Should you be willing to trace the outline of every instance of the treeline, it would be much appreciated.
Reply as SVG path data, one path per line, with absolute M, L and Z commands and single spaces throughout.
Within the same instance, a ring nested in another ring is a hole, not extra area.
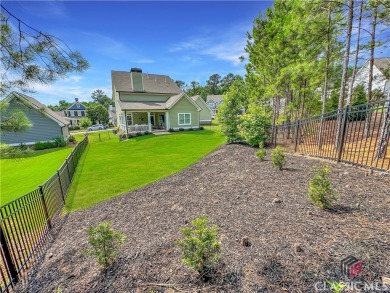
M 203 87 L 198 81 L 192 81 L 188 84 L 180 80 L 176 80 L 175 83 L 184 91 L 190 96 L 200 95 L 205 101 L 208 94 L 209 95 L 222 95 L 226 93 L 229 89 L 232 84 L 235 80 L 244 80 L 240 75 L 235 75 L 231 73 L 226 74 L 228 75 L 222 77 L 218 74 L 212 74 L 206 82 L 206 83 Z
M 246 115 L 259 115 L 266 119 L 268 124 L 279 124 L 323 113 L 330 110 L 343 109 L 343 107 L 354 102 L 352 89 L 356 87 L 355 78 L 358 67 L 362 59 L 368 60 L 369 74 L 367 87 L 368 91 L 366 99 L 369 102 L 385 96 L 372 91 L 374 58 L 376 50 L 388 43 L 390 35 L 382 32 L 389 30 L 390 14 L 389 0 L 358 0 L 337 1 L 275 0 L 273 6 L 254 20 L 253 29 L 247 36 L 247 43 L 245 50 L 248 54 L 245 80 L 234 82 L 224 101 L 220 117 L 224 123 L 223 129 L 225 133 L 235 133 L 236 137 L 232 136 L 233 140 L 239 139 L 242 127 L 236 115 L 245 111 Z M 357 100 L 361 101 L 361 94 L 357 95 Z

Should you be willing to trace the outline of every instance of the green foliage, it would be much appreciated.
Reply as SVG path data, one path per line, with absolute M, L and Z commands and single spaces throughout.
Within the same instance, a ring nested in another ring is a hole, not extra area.
M 34 145 L 34 149 L 37 150 L 41 150 L 53 148 L 59 147 L 63 147 L 67 145 L 67 144 L 63 137 L 62 136 L 58 136 L 54 138 L 53 137 L 53 141 L 46 141 L 36 142 Z
M 87 231 L 88 241 L 92 248 L 87 251 L 87 254 L 93 257 L 97 260 L 99 264 L 106 268 L 113 263 L 120 248 L 123 244 L 126 238 L 126 237 L 123 233 L 114 231 L 111 227 L 111 222 L 106 221 L 97 225 L 96 227 L 90 226 Z
M 21 132 L 26 130 L 32 126 L 32 124 L 26 116 L 23 111 L 19 110 L 20 109 L 15 109 L 9 113 L 7 113 L 7 110 L 9 106 L 8 102 L 4 100 L 0 100 L 0 134 L 6 132 Z
M 25 146 L 26 145 L 14 146 L 10 146 L 6 144 L 0 142 L 0 158 L 3 159 L 5 158 L 12 159 L 24 158 L 30 156 L 32 152 L 30 148 Z
M 308 195 L 310 199 L 314 204 L 322 209 L 326 209 L 331 207 L 334 200 L 338 198 L 337 192 L 333 189 L 332 184 L 329 178 L 329 173 L 332 169 L 328 166 L 323 166 L 319 167 L 314 167 L 313 170 L 315 172 L 315 176 L 310 180 L 309 184 Z
M 86 129 L 92 125 L 92 122 L 90 118 L 86 117 L 84 118 L 82 118 L 79 122 L 80 126 L 85 129 Z
M 274 166 L 277 167 L 280 171 L 286 164 L 286 160 L 285 153 L 283 148 L 279 146 L 276 146 L 271 155 L 271 159 Z
M 351 105 L 358 105 L 367 103 L 367 97 L 364 85 L 360 84 L 354 88 L 351 100 Z
M 262 161 L 264 161 L 266 156 L 266 151 L 265 149 L 261 144 L 259 149 L 256 153 L 256 157 Z
M 203 215 L 199 218 L 197 218 L 191 222 L 193 228 L 182 228 L 181 231 L 185 234 L 183 238 L 177 241 L 177 246 L 181 249 L 183 258 L 182 261 L 200 273 L 207 269 L 208 266 L 212 266 L 220 257 L 220 244 L 217 240 L 218 234 L 218 227 L 216 226 L 208 227 L 208 220 L 207 216 Z
M 179 131 L 184 131 L 184 128 L 179 128 Z
M 264 115 L 258 114 L 245 114 L 241 116 L 240 125 L 241 135 L 250 146 L 255 147 L 264 144 L 268 137 L 266 130 L 269 125 L 268 119 Z
M 372 95 L 371 100 L 372 102 L 377 101 L 385 100 L 386 98 L 386 96 L 384 92 L 379 89 L 376 89 L 372 91 Z
M 95 103 L 99 104 L 103 106 L 107 109 L 108 109 L 109 105 L 112 105 L 113 103 L 112 99 L 111 99 L 105 94 L 103 90 L 97 89 L 91 95 L 91 97 Z
M 68 139 L 68 142 L 76 142 L 76 138 L 74 136 L 70 135 Z
M 109 120 L 109 116 L 108 109 L 104 106 L 100 104 L 94 103 L 89 103 L 87 107 L 87 116 L 93 123 L 97 123 L 99 122 L 103 124 L 107 124 Z
M 343 291 L 343 290 L 346 286 L 346 284 L 343 284 L 336 281 L 332 282 L 332 281 L 327 280 L 327 282 L 330 286 L 330 287 L 334 293 L 339 293 Z
M 54 138 L 54 140 L 57 148 L 58 147 L 63 147 L 67 145 L 67 143 L 63 137 L 64 136 L 58 136 Z
M 32 27 L 7 10 L 2 5 L 2 10 L 0 14 L 1 22 L 0 30 L 1 38 L 2 55 L 1 60 L 1 68 L 7 69 L 3 73 L 0 85 L 0 95 L 17 88 L 23 91 L 28 90 L 31 83 L 39 83 L 44 84 L 51 83 L 71 72 L 82 72 L 89 67 L 88 63 L 79 52 L 70 50 L 66 44 L 57 38 Z
M 204 128 L 205 127 L 201 126 L 200 125 L 199 130 L 204 130 Z
M 169 131 L 170 132 L 174 132 L 174 129 L 173 128 L 169 128 L 168 132 Z

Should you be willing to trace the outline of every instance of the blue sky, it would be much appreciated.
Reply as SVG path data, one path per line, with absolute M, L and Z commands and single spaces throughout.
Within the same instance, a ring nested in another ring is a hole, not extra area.
M 204 84 L 211 74 L 217 73 L 222 76 L 230 73 L 245 75 L 244 64 L 239 62 L 238 57 L 245 54 L 246 33 L 252 29 L 253 20 L 268 7 L 272 5 L 272 1 L 143 1 L 84 1 L 6 1 L 2 4 L 11 12 L 31 26 L 60 38 L 73 50 L 81 51 L 90 64 L 90 68 L 82 74 L 71 74 L 65 79 L 50 85 L 38 85 L 34 87 L 35 93 L 30 94 L 45 104 L 55 104 L 60 100 L 73 101 L 75 97 L 83 101 L 88 101 L 92 92 L 97 89 L 102 89 L 111 97 L 111 70 L 129 71 L 132 66 L 142 68 L 143 72 L 168 75 L 175 80 L 181 80 L 189 84 L 193 80 Z

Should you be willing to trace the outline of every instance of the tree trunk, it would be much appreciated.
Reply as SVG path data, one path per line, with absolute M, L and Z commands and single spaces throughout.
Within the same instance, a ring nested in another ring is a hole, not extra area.
M 357 70 L 357 67 L 359 52 L 360 39 L 362 14 L 363 10 L 363 0 L 362 0 L 360 4 L 360 9 L 358 23 L 358 31 L 356 45 L 355 59 L 353 71 L 351 78 L 350 84 L 349 85 L 349 89 L 347 99 L 347 105 L 350 105 L 352 96 L 354 83 Z
M 372 99 L 372 93 L 373 71 L 374 60 L 375 42 L 376 26 L 377 22 L 378 10 L 376 0 L 373 9 L 373 13 L 372 30 L 371 34 L 370 51 L 369 73 L 369 76 L 367 88 L 367 102 L 370 103 Z M 367 109 L 367 113 L 365 123 L 364 133 L 364 137 L 367 138 L 369 137 L 369 130 L 370 126 L 371 118 L 370 106 L 368 105 Z
M 384 118 L 381 130 L 380 140 L 377 151 L 375 156 L 375 160 L 385 157 L 387 148 L 388 146 L 390 135 L 390 93 L 389 91 L 388 98 L 389 100 L 386 101 L 387 106 L 384 114 Z
M 320 128 L 319 130 L 318 145 L 320 151 L 322 148 L 322 135 L 323 129 L 324 117 L 326 102 L 328 87 L 329 68 L 330 58 L 330 48 L 331 38 L 330 34 L 331 16 L 331 10 L 329 6 L 328 17 L 327 38 L 326 59 L 325 70 L 325 74 L 324 87 L 322 97 L 322 108 L 321 115 Z
M 338 111 L 337 126 L 335 143 L 335 147 L 337 150 L 339 143 L 339 139 L 341 130 L 342 122 L 342 117 L 344 102 L 346 85 L 348 76 L 347 77 L 350 52 L 350 46 L 352 30 L 353 16 L 354 4 L 354 0 L 348 0 L 348 18 L 347 31 L 345 51 L 344 57 L 342 77 L 338 105 Z

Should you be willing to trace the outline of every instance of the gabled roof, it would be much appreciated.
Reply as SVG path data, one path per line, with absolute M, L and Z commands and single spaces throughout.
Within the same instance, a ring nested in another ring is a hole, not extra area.
M 69 124 L 69 122 L 37 100 L 29 96 L 19 93 L 15 92 L 11 92 L 5 99 L 8 102 L 15 98 L 17 98 L 21 99 L 24 104 L 33 108 L 39 111 L 44 114 L 49 118 L 56 122 L 61 126 L 65 126 Z
M 379 70 L 384 74 L 385 70 L 389 70 L 390 68 L 390 58 L 388 57 L 384 57 L 386 58 L 375 58 L 374 60 L 374 64 L 378 69 Z
M 69 110 L 78 110 L 85 111 L 86 109 L 86 108 L 82 103 L 76 102 L 74 103 L 68 108 L 66 109 Z
M 199 103 L 198 100 L 202 102 L 199 102 L 203 104 L 210 110 L 210 109 L 209 107 L 202 97 L 199 96 L 201 95 L 197 95 L 192 97 L 191 97 L 195 102 Z
M 211 101 L 209 100 L 211 100 L 216 103 L 218 103 L 222 101 L 224 97 L 224 95 L 207 95 L 206 101 L 207 103 Z
M 178 94 L 183 92 L 177 85 L 169 76 L 163 75 L 141 73 L 142 77 L 144 92 L 149 93 L 172 94 Z M 117 71 L 111 70 L 112 83 L 115 88 L 116 92 L 135 92 L 132 86 L 131 76 L 130 72 L 122 71 Z
M 185 98 L 189 100 L 199 112 L 201 110 L 199 106 L 186 94 L 183 91 L 182 93 L 175 95 L 171 96 L 166 102 L 142 102 L 126 101 L 118 100 L 119 105 L 122 110 L 168 110 L 172 108 L 181 98 Z

